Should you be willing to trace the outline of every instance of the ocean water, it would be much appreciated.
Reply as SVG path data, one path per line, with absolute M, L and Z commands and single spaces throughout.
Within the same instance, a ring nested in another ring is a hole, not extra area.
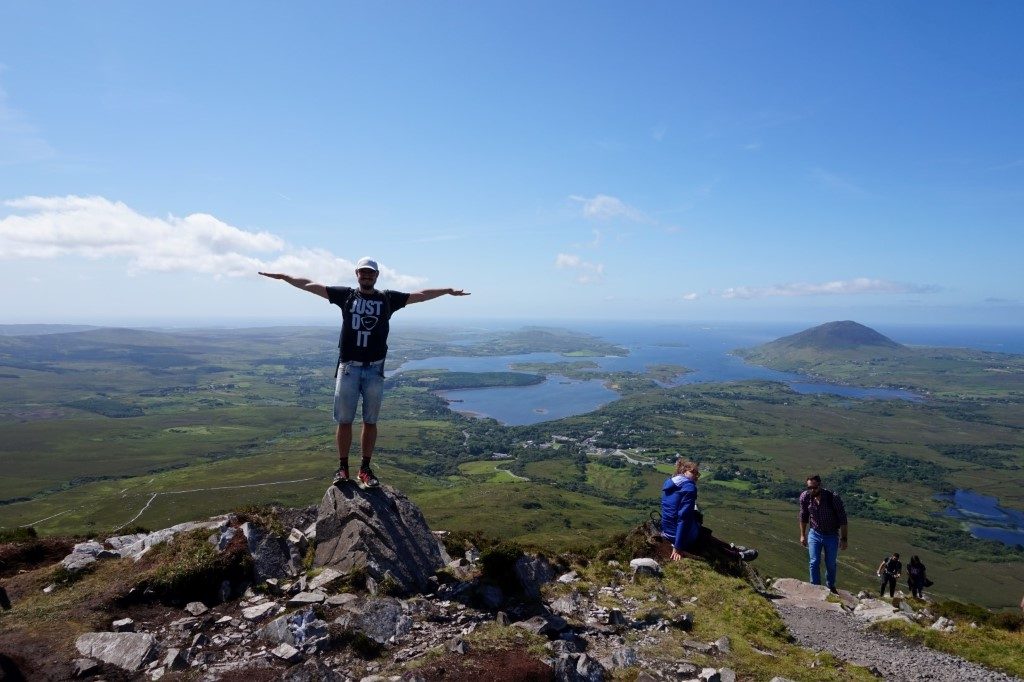
M 676 384 L 738 381 L 754 379 L 781 381 L 800 393 L 829 393 L 856 399 L 887 399 L 918 400 L 920 396 L 901 390 L 848 387 L 816 382 L 798 374 L 785 373 L 751 365 L 729 353 L 735 349 L 752 347 L 804 329 L 790 325 L 654 324 L 615 326 L 606 324 L 572 325 L 572 329 L 592 334 L 629 350 L 627 357 L 580 358 L 594 361 L 603 370 L 641 372 L 650 364 L 680 364 L 695 371 L 680 378 Z M 456 411 L 494 418 L 503 423 L 513 425 L 537 423 L 592 411 L 618 398 L 618 394 L 602 385 L 600 380 L 580 381 L 551 375 L 543 383 L 531 386 L 490 388 L 440 392 Z M 907 345 L 962 347 L 999 352 L 1024 353 L 1024 328 L 906 327 L 889 326 L 876 329 L 894 340 Z M 961 519 L 976 537 L 996 540 L 1009 545 L 1024 544 L 1024 512 L 1002 508 L 997 499 L 960 489 L 947 499 L 953 504 L 946 513 Z M 506 371 L 517 362 L 561 362 L 573 359 L 554 353 L 486 357 L 437 357 L 406 363 L 398 371 L 413 369 L 446 369 L 454 371 Z
M 817 382 L 803 375 L 781 372 L 749 364 L 729 353 L 734 350 L 759 345 L 793 331 L 779 326 L 639 325 L 622 327 L 595 325 L 571 325 L 572 329 L 591 334 L 628 350 L 628 355 L 580 359 L 593 361 L 604 371 L 643 372 L 649 364 L 678 364 L 694 370 L 678 379 L 675 384 L 761 380 L 778 381 L 801 393 L 828 393 L 855 399 L 890 399 L 919 400 L 919 396 L 910 392 L 890 389 L 853 387 Z M 525 387 L 501 387 L 440 392 L 443 398 L 453 401 L 452 408 L 459 411 L 493 418 L 507 425 L 531 424 L 589 412 L 618 398 L 617 394 L 601 385 L 600 381 L 577 381 L 552 375 L 543 383 Z M 397 371 L 417 369 L 443 369 L 468 372 L 509 371 L 512 364 L 523 362 L 562 362 L 573 359 L 554 353 L 533 353 L 519 355 L 476 357 L 436 357 L 404 363 Z

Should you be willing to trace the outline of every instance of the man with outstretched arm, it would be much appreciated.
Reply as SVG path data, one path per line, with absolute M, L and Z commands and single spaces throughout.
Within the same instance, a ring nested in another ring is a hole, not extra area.
M 848 521 L 844 505 L 839 495 L 822 487 L 820 475 L 815 474 L 806 478 L 806 490 L 801 493 L 799 500 L 800 545 L 808 548 L 810 580 L 812 584 L 820 585 L 820 567 L 821 555 L 825 554 L 826 584 L 831 592 L 836 593 L 836 581 L 838 550 L 847 550 L 848 536 Z
M 336 441 L 339 459 L 339 466 L 333 482 L 337 485 L 349 480 L 348 458 L 352 440 L 352 428 L 358 400 L 361 395 L 363 424 L 360 441 L 362 457 L 357 481 L 364 487 L 378 486 L 379 482 L 369 467 L 377 436 L 377 422 L 383 395 L 384 369 L 390 318 L 393 313 L 409 304 L 431 300 L 445 295 L 466 296 L 468 292 L 447 288 L 407 293 L 388 290 L 378 291 L 375 286 L 379 273 L 377 262 L 369 257 L 358 260 L 355 271 L 358 287 L 327 286 L 281 273 L 259 272 L 263 276 L 284 281 L 293 286 L 317 295 L 340 307 L 343 320 L 339 343 L 340 350 L 337 371 L 334 404 L 334 418 L 337 424 Z

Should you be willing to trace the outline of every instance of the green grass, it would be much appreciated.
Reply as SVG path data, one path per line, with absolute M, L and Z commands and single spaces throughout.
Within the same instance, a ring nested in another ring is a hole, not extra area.
M 374 464 L 385 483 L 396 485 L 421 505 L 433 527 L 471 530 L 478 523 L 493 532 L 558 549 L 608 536 L 635 523 L 658 505 L 660 485 L 673 469 L 664 460 L 675 453 L 699 460 L 708 471 L 723 467 L 743 474 L 729 481 L 702 481 L 701 504 L 716 535 L 761 549 L 758 565 L 774 575 L 804 576 L 807 560 L 797 541 L 794 498 L 808 472 L 822 473 L 827 487 L 840 479 L 858 487 L 864 517 L 852 519 L 850 551 L 841 556 L 840 582 L 849 588 L 872 587 L 876 563 L 891 550 L 923 557 L 938 594 L 995 606 L 1010 606 L 1008 595 L 1024 592 L 1019 560 L 992 552 L 990 545 L 970 542 L 953 550 L 942 547 L 941 538 L 963 537 L 956 521 L 941 516 L 944 505 L 932 498 L 939 490 L 955 486 L 998 497 L 1005 507 L 1024 509 L 1024 442 L 1019 403 L 986 400 L 913 403 L 850 400 L 828 395 L 799 395 L 767 381 L 654 389 L 638 374 L 625 397 L 593 413 L 530 426 L 507 428 L 458 416 L 422 387 L 388 389 Z M 0 402 L 0 499 L 30 498 L 0 506 L 0 528 L 34 524 L 41 534 L 100 534 L 128 522 L 149 503 L 135 523 L 154 528 L 268 501 L 299 507 L 319 503 L 334 465 L 330 367 L 336 330 L 256 331 L 189 336 L 141 334 L 135 341 L 146 348 L 174 350 L 142 356 L 138 364 L 94 358 L 67 361 L 62 373 L 10 368 L 22 378 L 5 380 Z M 608 467 L 610 460 L 588 457 L 578 443 L 600 431 L 604 445 L 658 457 L 656 467 Z M 444 333 L 425 333 L 394 344 L 391 358 L 477 352 L 446 345 Z M 141 408 L 146 416 L 116 419 L 74 409 L 52 398 L 56 394 L 65 402 L 103 396 Z M 549 442 L 555 434 L 576 438 L 548 450 L 515 450 L 521 441 Z M 579 349 L 580 339 L 552 333 L 549 348 L 562 353 Z M 487 348 L 525 347 L 529 335 L 512 335 Z M 518 461 L 495 463 L 481 458 L 498 451 L 516 454 Z M 194 362 L 169 370 L 144 364 L 169 360 Z M 500 470 L 523 465 L 527 483 Z M 933 532 L 941 542 L 922 539 Z
M 491 460 L 479 461 L 466 462 L 459 465 L 459 469 L 461 473 L 477 482 L 504 483 L 514 482 L 518 479 L 507 471 L 497 468 L 501 466 L 508 466 L 508 460 L 495 461 Z
M 779 675 L 795 680 L 873 680 L 868 670 L 844 663 L 826 654 L 819 654 L 793 644 L 784 623 L 769 601 L 760 596 L 743 580 L 719 574 L 701 561 L 682 561 L 665 564 L 663 579 L 647 578 L 625 585 L 624 597 L 639 602 L 650 617 L 671 619 L 690 611 L 694 617 L 693 631 L 670 630 L 659 634 L 658 641 L 641 648 L 643 655 L 662 660 L 688 660 L 700 666 L 727 667 L 735 671 L 740 679 L 766 680 Z M 604 585 L 614 580 L 611 570 L 603 562 L 595 561 L 586 566 L 575 566 L 582 582 L 575 586 L 551 584 L 545 591 L 551 596 Z M 723 636 L 729 637 L 732 652 L 713 657 L 698 654 L 683 647 L 684 640 L 713 641 Z M 622 607 L 615 596 L 601 596 L 600 603 L 607 608 Z M 626 634 L 627 641 L 635 645 L 636 635 Z M 618 671 L 619 676 L 629 671 Z
M 917 624 L 898 621 L 891 621 L 875 626 L 881 631 L 892 636 L 902 637 L 922 644 L 936 650 L 944 651 L 991 668 L 1019 677 L 1024 677 L 1024 632 L 1011 632 L 985 625 L 971 629 L 969 621 L 959 620 L 955 631 L 950 633 L 935 631 Z

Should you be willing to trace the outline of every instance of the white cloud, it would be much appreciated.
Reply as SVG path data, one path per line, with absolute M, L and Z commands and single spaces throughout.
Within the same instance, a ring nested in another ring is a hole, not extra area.
M 324 250 L 292 247 L 279 237 L 266 231 L 254 232 L 232 226 L 209 214 L 195 213 L 182 218 L 170 215 L 165 218 L 145 216 L 121 202 L 114 202 L 100 196 L 84 197 L 71 195 L 63 197 L 25 197 L 3 202 L 13 212 L 0 219 L 0 258 L 33 258 L 44 259 L 71 256 L 93 259 L 119 258 L 127 261 L 129 273 L 162 272 L 187 272 L 211 275 L 216 277 L 253 275 L 258 271 L 280 271 L 326 283 L 338 281 L 354 270 L 354 262 L 340 258 Z M 403 288 L 412 288 L 424 283 L 422 278 L 401 274 L 382 265 L 381 284 Z
M 575 195 L 569 196 L 571 200 L 582 204 L 582 211 L 585 218 L 590 219 L 604 221 L 620 218 L 634 222 L 647 223 L 653 222 L 643 211 L 629 205 L 615 197 L 602 194 L 598 194 L 591 198 Z
M 594 238 L 589 242 L 572 244 L 572 248 L 579 249 L 598 249 L 602 245 L 604 234 L 599 230 L 595 229 L 592 232 Z
M 771 297 L 786 297 L 828 295 L 935 293 L 940 289 L 933 285 L 920 285 L 868 278 L 857 278 L 850 280 L 819 283 L 793 283 L 764 287 L 731 287 L 719 293 L 722 298 L 731 299 L 749 299 Z
M 699 299 L 699 294 L 692 292 L 682 295 L 682 300 L 687 301 L 693 301 Z
M 578 255 L 561 253 L 557 255 L 555 263 L 556 268 L 573 270 L 576 274 L 576 281 L 582 284 L 594 284 L 599 283 L 603 280 L 604 268 L 604 263 L 595 263 L 584 261 Z

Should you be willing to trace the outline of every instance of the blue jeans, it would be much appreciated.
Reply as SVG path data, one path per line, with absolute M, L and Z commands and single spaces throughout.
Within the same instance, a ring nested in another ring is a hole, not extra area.
M 836 583 L 837 561 L 840 539 L 838 532 L 831 534 L 823 534 L 814 529 L 810 529 L 808 533 L 808 545 L 810 582 L 815 585 L 820 585 L 820 561 L 822 552 L 824 552 L 826 576 L 826 586 L 834 590 Z
M 382 361 L 362 366 L 344 362 L 339 366 L 334 399 L 334 420 L 340 424 L 352 424 L 354 420 L 358 401 L 362 395 L 362 415 L 364 424 L 376 424 L 382 403 L 384 378 Z

